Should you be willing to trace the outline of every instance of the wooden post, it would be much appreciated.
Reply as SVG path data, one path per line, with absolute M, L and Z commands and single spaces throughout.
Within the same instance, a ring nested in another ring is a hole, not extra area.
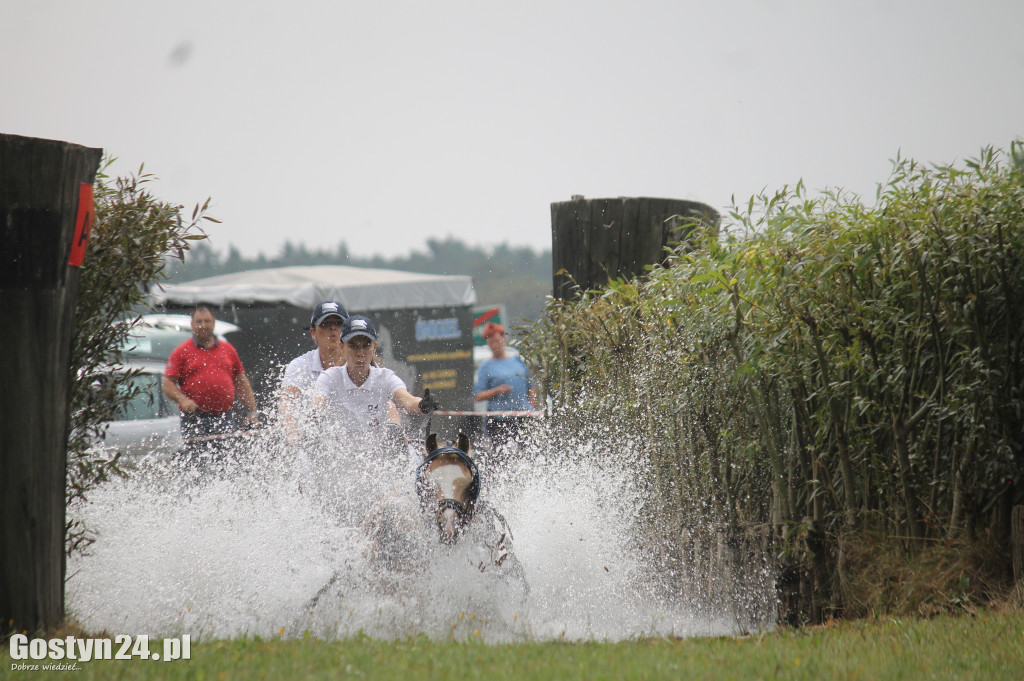
M 67 143 L 0 134 L 0 296 L 5 316 L 0 326 L 0 473 L 0 626 L 4 632 L 25 630 L 31 633 L 53 629 L 64 620 L 64 563 L 66 444 L 68 427 L 69 369 L 79 268 L 68 263 L 80 254 L 88 235 L 88 228 L 76 238 L 76 224 L 91 228 L 91 188 L 103 151 Z
M 674 242 L 683 242 L 690 233 L 684 226 L 697 219 L 716 229 L 719 217 L 716 211 L 702 203 L 672 199 L 643 198 L 586 199 L 575 195 L 571 201 L 551 204 L 554 284 L 554 295 L 560 298 L 571 297 L 578 286 L 584 290 L 606 286 L 610 277 L 630 278 L 643 272 L 644 266 L 663 262 L 666 255 L 664 248 Z M 559 274 L 563 269 L 567 274 Z
M 1011 533 L 1010 542 L 1012 557 L 1012 565 L 1014 582 L 1019 583 L 1024 577 L 1024 505 L 1017 505 L 1012 507 L 1011 514 Z

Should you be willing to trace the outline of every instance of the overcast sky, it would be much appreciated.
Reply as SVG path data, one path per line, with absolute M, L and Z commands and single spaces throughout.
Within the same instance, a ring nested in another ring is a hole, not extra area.
M 471 244 L 550 247 L 550 204 L 572 197 L 654 196 L 698 200 L 719 208 L 803 179 L 810 188 L 842 187 L 872 198 L 897 152 L 924 162 L 945 163 L 974 157 L 985 144 L 1004 148 L 1024 134 L 1024 4 L 1021 0 L 840 2 L 639 0 L 388 1 L 126 0 L 4 0 L 0 5 L 0 132 L 56 139 L 102 148 L 119 159 L 114 171 L 126 174 L 142 163 L 160 178 L 155 193 L 189 208 L 209 196 L 222 225 L 210 225 L 211 244 L 223 252 L 232 244 L 247 255 L 276 254 L 285 241 L 332 249 L 343 240 L 355 255 L 402 255 L 435 237 L 455 236 Z

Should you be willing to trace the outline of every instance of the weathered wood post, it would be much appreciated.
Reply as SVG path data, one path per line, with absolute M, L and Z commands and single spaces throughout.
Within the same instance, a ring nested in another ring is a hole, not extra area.
M 666 255 L 664 247 L 685 240 L 691 231 L 686 225 L 697 219 L 712 229 L 717 229 L 719 217 L 716 211 L 702 203 L 673 199 L 623 197 L 607 199 L 588 199 L 575 195 L 570 201 L 551 203 L 552 229 L 553 285 L 554 296 L 558 298 L 572 297 L 577 287 L 584 290 L 605 286 L 611 277 L 629 278 L 643 272 L 644 266 L 663 262 Z
M 0 626 L 4 632 L 15 630 L 40 631 L 53 629 L 63 621 L 65 568 L 64 551 L 66 450 L 69 394 L 69 367 L 79 269 L 92 219 L 92 185 L 103 151 L 57 141 L 0 134 L 0 296 L 5 314 L 0 325 L 0 393 Z
M 1024 505 L 1017 505 L 1012 507 L 1011 514 L 1011 540 L 1012 568 L 1014 581 L 1019 582 L 1024 579 Z

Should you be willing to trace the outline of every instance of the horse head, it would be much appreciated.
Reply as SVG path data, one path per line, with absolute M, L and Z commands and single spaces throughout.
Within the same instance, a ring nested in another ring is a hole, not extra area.
M 429 434 L 425 440 L 426 456 L 417 469 L 416 480 L 417 490 L 422 510 L 430 517 L 438 529 L 440 540 L 448 546 L 455 544 L 472 518 L 479 493 L 479 474 L 476 465 L 469 456 L 470 438 L 460 431 L 456 443 L 439 447 L 436 433 Z

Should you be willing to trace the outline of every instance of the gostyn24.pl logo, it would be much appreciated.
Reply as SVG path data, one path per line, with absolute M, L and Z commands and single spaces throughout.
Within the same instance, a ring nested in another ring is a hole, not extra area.
M 149 636 L 143 635 L 136 636 L 118 635 L 113 638 L 79 638 L 72 636 L 51 639 L 37 638 L 29 639 L 25 634 L 14 634 L 10 640 L 10 653 L 12 660 L 51 661 L 41 667 L 45 669 L 74 669 L 74 663 L 95 660 L 161 660 L 167 662 L 175 660 L 190 659 L 191 636 L 185 634 L 180 638 L 166 638 L 162 640 L 162 650 L 150 650 Z M 34 668 L 38 669 L 40 665 L 17 662 L 11 666 L 12 670 Z M 59 665 L 53 665 L 52 661 L 61 661 Z

